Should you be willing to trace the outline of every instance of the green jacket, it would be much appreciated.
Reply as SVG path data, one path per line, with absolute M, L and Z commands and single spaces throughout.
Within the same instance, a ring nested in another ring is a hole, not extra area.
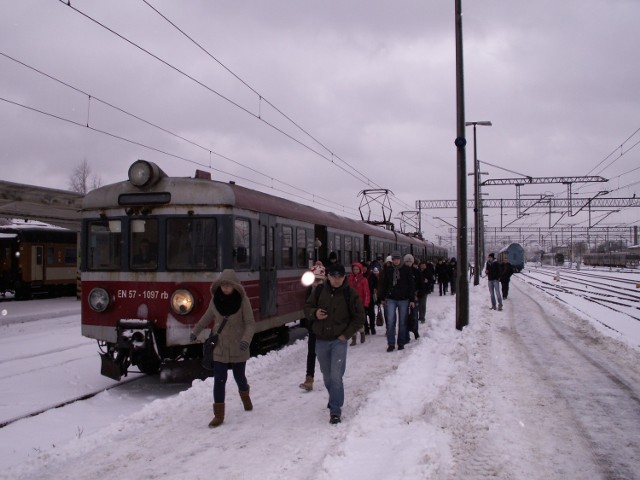
M 213 361 L 225 363 L 238 363 L 246 361 L 250 358 L 250 352 L 248 348 L 244 351 L 240 349 L 240 342 L 244 341 L 251 343 L 255 328 L 255 324 L 252 307 L 245 291 L 235 272 L 230 269 L 225 269 L 220 276 L 210 287 L 212 298 L 208 308 L 195 326 L 193 332 L 196 336 L 205 328 L 213 322 L 212 330 L 214 334 L 223 320 L 222 316 L 214 304 L 213 297 L 215 292 L 222 282 L 230 282 L 240 294 L 242 299 L 240 309 L 228 317 L 228 321 L 219 336 L 218 343 L 213 352 Z
M 344 284 L 335 289 L 331 285 L 327 279 L 324 283 L 318 299 L 314 289 L 306 301 L 304 310 L 306 319 L 313 320 L 311 328 L 319 340 L 335 340 L 341 335 L 347 338 L 352 337 L 364 325 L 365 313 L 362 303 L 355 289 L 349 286 L 345 278 Z M 327 311 L 328 317 L 324 320 L 318 320 L 315 314 L 319 307 Z M 351 306 L 347 305 L 344 289 L 350 289 L 349 299 Z

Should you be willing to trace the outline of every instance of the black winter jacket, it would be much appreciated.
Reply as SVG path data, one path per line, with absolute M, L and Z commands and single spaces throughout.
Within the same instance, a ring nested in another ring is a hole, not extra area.
M 384 268 L 381 274 L 379 289 L 379 298 L 382 300 L 390 299 L 397 300 L 407 300 L 414 301 L 416 296 L 415 294 L 416 290 L 414 276 L 411 267 L 404 265 L 399 266 L 400 274 L 395 286 L 393 281 L 394 271 L 394 267 L 391 265 Z
M 317 338 L 323 340 L 336 340 L 341 334 L 348 339 L 354 335 L 364 326 L 365 314 L 364 308 L 358 294 L 354 288 L 350 287 L 346 279 L 340 287 L 334 289 L 327 279 L 324 283 L 319 296 L 313 291 L 306 301 L 304 309 L 305 317 L 313 321 L 311 327 Z M 320 307 L 328 313 L 328 317 L 324 320 L 317 319 L 316 312 Z M 349 300 L 351 305 L 347 305 L 344 289 L 350 289 Z

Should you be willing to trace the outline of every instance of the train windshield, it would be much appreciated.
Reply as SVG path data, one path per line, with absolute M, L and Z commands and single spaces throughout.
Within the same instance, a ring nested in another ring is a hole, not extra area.
M 91 270 L 117 270 L 121 268 L 122 248 L 122 228 L 120 220 L 101 220 L 90 222 L 87 227 L 87 267 Z
M 158 266 L 158 219 L 133 219 L 130 221 L 129 232 L 130 236 L 129 241 L 129 248 L 130 268 L 133 270 L 156 270 Z
M 217 270 L 217 227 L 215 218 L 193 218 L 172 218 L 167 220 L 167 270 Z

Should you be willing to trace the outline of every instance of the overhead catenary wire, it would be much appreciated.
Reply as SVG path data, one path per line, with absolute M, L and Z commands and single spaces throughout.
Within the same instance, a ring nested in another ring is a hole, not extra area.
M 68 7 L 77 13 L 108 31 L 127 43 L 160 62 L 169 68 L 199 85 L 228 103 L 261 122 L 318 156 L 333 164 L 338 168 L 359 181 L 369 186 L 381 187 L 333 153 L 331 158 L 285 131 L 274 124 L 264 119 L 261 115 L 257 114 L 246 108 L 177 67 L 133 41 L 101 22 L 82 11 L 64 0 L 59 0 L 59 2 Z M 327 151 L 331 152 L 328 148 L 307 133 L 315 142 Z M 335 162 L 334 158 L 338 159 L 344 164 L 349 166 L 350 170 Z M 407 206 L 409 205 L 401 201 L 396 197 L 397 201 Z M 256 94 L 263 98 L 261 94 Z M 277 108 L 276 111 L 280 112 Z
M 28 64 L 0 51 L 0 55 L 12 61 L 68 88 L 87 97 L 103 104 L 119 112 L 188 143 L 209 153 L 217 156 L 276 182 L 303 193 L 311 193 L 305 190 L 271 176 L 224 155 L 161 126 L 102 99 Z M 189 159 L 183 158 L 178 155 L 168 153 L 153 147 L 96 129 L 92 129 L 108 135 L 114 138 L 119 138 L 133 144 L 137 144 L 158 152 L 164 153 L 175 158 L 181 159 L 239 179 L 245 180 L 255 184 L 272 188 L 265 184 L 248 179 L 235 174 L 211 167 Z M 51 117 L 77 124 L 77 122 L 34 108 L 6 99 L 2 99 L 7 102 Z M 310 194 L 328 203 L 322 203 L 322 205 L 331 208 L 330 203 L 344 211 L 351 210 L 356 213 L 356 209 L 348 207 L 319 195 Z M 284 190 L 274 189 L 285 193 L 292 194 Z M 90 127 L 89 119 L 87 119 L 86 127 Z M 299 195 L 294 195 L 298 198 L 306 198 Z

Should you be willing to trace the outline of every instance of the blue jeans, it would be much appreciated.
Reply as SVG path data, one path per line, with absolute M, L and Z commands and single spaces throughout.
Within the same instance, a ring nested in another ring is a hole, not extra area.
M 395 346 L 396 342 L 396 323 L 398 323 L 398 346 L 403 346 L 406 342 L 408 337 L 407 324 L 409 300 L 398 300 L 387 298 L 385 302 L 385 316 L 387 323 L 387 342 L 389 346 Z
M 500 280 L 489 280 L 488 283 L 491 299 L 492 307 L 496 308 L 496 297 L 499 306 L 502 306 L 502 299 L 500 291 Z
M 228 373 L 228 369 L 232 368 L 233 375 L 239 390 L 243 392 L 249 391 L 249 386 L 245 374 L 246 362 L 232 363 L 229 364 L 220 362 L 214 361 L 213 366 L 214 383 L 213 390 L 214 403 L 225 403 L 225 389 Z
M 341 416 L 341 409 L 344 403 L 344 395 L 343 376 L 346 370 L 347 348 L 347 341 L 337 340 L 328 340 L 316 339 L 316 354 L 323 377 L 324 384 L 329 394 L 329 399 L 328 406 L 331 415 Z

